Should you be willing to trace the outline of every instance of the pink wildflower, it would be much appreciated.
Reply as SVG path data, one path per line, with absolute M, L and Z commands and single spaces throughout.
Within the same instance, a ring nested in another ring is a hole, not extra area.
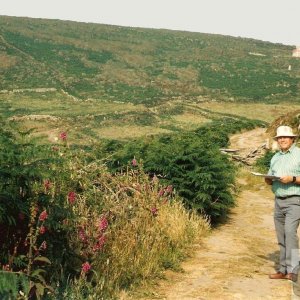
M 159 197 L 161 197 L 165 194 L 165 190 L 163 189 L 161 189 L 158 194 Z
M 94 252 L 102 249 L 106 241 L 106 236 L 102 235 L 99 238 L 97 243 L 93 246 L 93 250 Z
M 107 229 L 108 225 L 108 221 L 106 217 L 102 217 L 100 220 L 99 225 L 99 230 L 103 232 L 104 231 Z
M 151 208 L 151 211 L 152 215 L 156 217 L 158 214 L 158 209 L 156 207 L 152 207 L 154 208 Z
M 67 138 L 67 133 L 65 132 L 61 132 L 59 136 L 62 141 L 65 141 Z
M 91 268 L 91 265 L 87 262 L 86 262 L 82 264 L 82 272 L 85 273 L 89 272 Z
M 171 185 L 167 186 L 167 187 L 160 190 L 158 194 L 159 197 L 161 197 L 167 194 L 171 194 L 173 190 L 173 186 Z
M 42 225 L 39 230 L 39 232 L 40 234 L 44 234 L 46 231 L 46 227 Z
M 44 186 L 46 190 L 49 190 L 51 186 L 51 183 L 49 179 L 46 179 L 44 182 Z
M 136 167 L 138 164 L 136 159 L 134 158 L 131 163 L 133 167 Z
M 172 193 L 173 189 L 172 185 L 168 185 L 170 186 L 167 186 L 166 191 L 168 193 Z
M 85 232 L 83 228 L 80 228 L 79 231 L 79 239 L 83 242 L 87 242 L 87 237 Z
M 106 236 L 105 235 L 101 235 L 99 238 L 98 242 L 102 247 L 105 243 L 106 241 Z
M 42 212 L 41 213 L 39 217 L 40 222 L 41 221 L 45 221 L 48 217 L 47 211 L 45 210 Z
M 72 191 L 68 193 L 68 201 L 71 205 L 72 204 L 75 202 L 76 198 L 76 193 Z

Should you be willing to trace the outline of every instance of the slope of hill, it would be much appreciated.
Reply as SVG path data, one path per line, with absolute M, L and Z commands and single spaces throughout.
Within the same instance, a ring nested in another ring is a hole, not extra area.
M 135 104 L 142 103 L 150 106 L 174 99 L 202 101 L 215 98 L 219 100 L 276 102 L 283 99 L 294 102 L 298 101 L 300 94 L 299 90 L 300 80 L 300 60 L 291 57 L 293 47 L 250 39 L 208 34 L 163 30 L 135 28 L 66 21 L 0 16 L 0 90 L 30 89 L 49 88 L 64 91 L 77 99 L 93 99 L 111 101 L 131 102 Z

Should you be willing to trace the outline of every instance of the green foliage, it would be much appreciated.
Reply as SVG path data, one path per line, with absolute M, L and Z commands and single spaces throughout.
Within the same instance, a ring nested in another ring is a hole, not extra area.
M 234 206 L 234 199 L 232 194 L 235 174 L 235 169 L 227 157 L 222 154 L 219 149 L 228 146 L 229 135 L 234 133 L 243 129 L 250 129 L 263 124 L 258 121 L 252 121 L 242 118 L 227 117 L 222 119 L 216 120 L 210 124 L 199 128 L 193 133 L 183 133 L 145 138 L 127 142 L 114 148 L 116 152 L 109 161 L 110 168 L 114 171 L 120 170 L 134 159 L 142 163 L 145 171 L 151 175 L 161 177 L 166 183 L 166 185 L 173 185 L 178 194 L 183 197 L 186 207 L 190 209 L 195 209 L 207 215 L 215 222 L 221 217 L 226 215 L 230 207 Z M 102 154 L 107 146 L 103 145 Z
M 18 130 L 8 130 L 3 122 L 1 128 L 0 151 L 1 162 L 0 169 L 1 182 L 0 187 L 0 227 L 1 231 L 0 244 L 0 263 L 6 266 L 6 270 L 14 273 L 16 277 L 20 270 L 27 269 L 22 275 L 26 275 L 29 283 L 29 294 L 33 292 L 39 299 L 44 293 L 45 289 L 52 289 L 46 284 L 45 280 L 41 274 L 36 274 L 37 270 L 36 261 L 41 262 L 41 257 L 37 257 L 42 249 L 38 246 L 41 242 L 38 236 L 38 229 L 33 228 L 39 205 L 46 205 L 41 201 L 37 201 L 36 184 L 40 182 L 47 172 L 45 165 L 49 162 L 49 158 L 44 159 L 41 153 L 45 153 L 41 147 L 34 147 L 34 142 L 27 139 L 30 132 L 22 132 Z M 9 285 L 7 289 L 2 292 L 9 291 Z
M 265 155 L 258 159 L 257 158 L 256 165 L 262 172 L 267 172 L 270 166 L 270 163 L 271 159 L 275 153 L 272 151 L 267 151 Z
M 31 143 L 26 138 L 31 131 L 27 132 L 15 132 L 14 134 L 6 129 L 4 125 L 0 129 L 0 159 L 1 163 L 0 168 L 0 221 L 9 224 L 16 224 L 16 219 L 19 213 L 23 213 L 28 214 L 31 199 L 33 192 L 32 186 L 28 183 L 32 181 L 37 181 L 41 179 L 44 171 L 42 167 L 45 161 L 40 155 L 42 149 L 38 147 L 33 147 L 32 141 Z
M 209 216 L 213 221 L 222 216 L 226 216 L 228 209 L 233 206 L 234 202 L 230 187 L 234 184 L 235 171 L 232 164 L 225 157 L 221 155 L 218 147 L 208 143 L 203 140 L 196 142 L 191 139 L 180 141 L 182 147 L 180 153 L 171 159 L 166 171 L 167 177 L 177 190 L 179 194 L 185 199 L 189 208 L 194 208 Z
M 21 273 L 14 273 L 6 271 L 1 271 L 0 269 L 0 296 L 2 300 L 18 299 L 22 299 L 21 295 L 28 295 L 29 291 L 29 281 L 27 277 L 23 274 Z
M 266 125 L 264 122 L 257 120 L 251 120 L 251 121 L 246 118 L 230 116 L 221 117 L 206 125 L 201 127 L 195 131 L 197 135 L 201 136 L 201 139 L 206 140 L 206 143 L 211 143 L 216 145 L 221 148 L 227 146 L 229 141 L 229 135 L 238 132 L 242 130 L 250 130 L 256 127 L 263 127 Z
M 91 148 L 70 147 L 65 131 L 60 134 L 60 140 L 53 146 L 38 146 L 30 136 L 30 132 L 21 132 L 17 129 L 9 128 L 3 123 L 1 129 L 0 154 L 2 158 L 0 168 L 4 180 L 1 184 L 0 239 L 0 263 L 7 276 L 0 281 L 0 295 L 9 296 L 20 293 L 20 284 L 25 297 L 36 299 L 84 299 L 92 293 L 95 299 L 113 299 L 121 288 L 129 288 L 143 280 L 156 275 L 165 267 L 176 265 L 189 245 L 209 227 L 207 221 L 194 213 L 185 210 L 180 198 L 170 189 L 161 198 L 160 191 L 166 189 L 163 182 L 152 180 L 141 169 L 134 167 L 120 174 L 109 174 L 102 160 L 98 161 Z M 106 149 L 116 149 L 117 143 L 109 142 Z M 5 285 L 5 278 L 12 278 L 9 285 Z M 20 282 L 17 273 L 24 278 Z
M 201 84 L 209 89 L 221 91 L 224 93 L 240 99 L 259 100 L 265 99 L 272 94 L 284 95 L 289 97 L 297 95 L 297 87 L 298 81 L 296 78 L 292 78 L 289 74 L 273 70 L 272 66 L 269 61 L 265 58 L 254 60 L 248 57 L 242 59 L 233 61 L 226 61 L 222 60 L 212 63 L 204 60 L 199 67 L 199 76 Z M 263 72 L 259 72 L 261 65 L 264 61 L 266 65 Z M 266 76 L 265 71 L 268 75 Z

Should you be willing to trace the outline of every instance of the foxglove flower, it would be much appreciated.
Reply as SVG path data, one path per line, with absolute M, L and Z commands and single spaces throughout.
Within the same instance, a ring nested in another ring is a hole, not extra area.
M 151 211 L 152 215 L 156 217 L 158 214 L 158 209 L 156 207 L 152 207 L 154 208 L 151 208 Z
M 94 252 L 102 249 L 106 241 L 106 237 L 103 235 L 101 236 L 100 236 L 97 243 L 93 246 L 93 250 Z
M 83 242 L 87 242 L 87 237 L 85 232 L 83 228 L 80 228 L 79 231 L 79 239 Z
M 171 185 L 167 186 L 166 191 L 168 193 L 172 193 L 173 189 L 173 187 L 174 186 Z
M 106 230 L 108 226 L 108 221 L 106 217 L 102 217 L 100 220 L 99 225 L 99 230 L 102 232 Z
M 42 212 L 41 213 L 39 217 L 40 222 L 41 221 L 45 221 L 48 217 L 47 211 L 45 210 Z
M 51 183 L 49 179 L 46 179 L 44 182 L 44 186 L 46 190 L 49 190 L 51 186 Z
M 133 167 L 136 167 L 138 164 L 136 159 L 134 158 L 131 163 Z
M 86 262 L 82 264 L 82 272 L 85 273 L 89 272 L 91 268 L 91 265 L 87 262 Z
M 163 189 L 161 189 L 158 194 L 159 197 L 161 197 L 165 194 L 165 190 Z
M 59 138 L 63 141 L 65 141 L 67 138 L 67 133 L 65 132 L 61 132 L 59 136 Z
M 71 205 L 72 204 L 75 202 L 76 198 L 76 193 L 72 191 L 68 193 L 68 201 Z
M 40 234 L 44 234 L 46 231 L 46 227 L 42 225 L 39 230 L 39 232 Z

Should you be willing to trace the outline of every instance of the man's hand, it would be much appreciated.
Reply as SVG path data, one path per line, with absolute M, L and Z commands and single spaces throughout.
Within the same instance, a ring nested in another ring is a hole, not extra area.
M 281 177 L 280 178 L 280 182 L 286 184 L 294 182 L 293 181 L 293 176 L 283 176 Z

